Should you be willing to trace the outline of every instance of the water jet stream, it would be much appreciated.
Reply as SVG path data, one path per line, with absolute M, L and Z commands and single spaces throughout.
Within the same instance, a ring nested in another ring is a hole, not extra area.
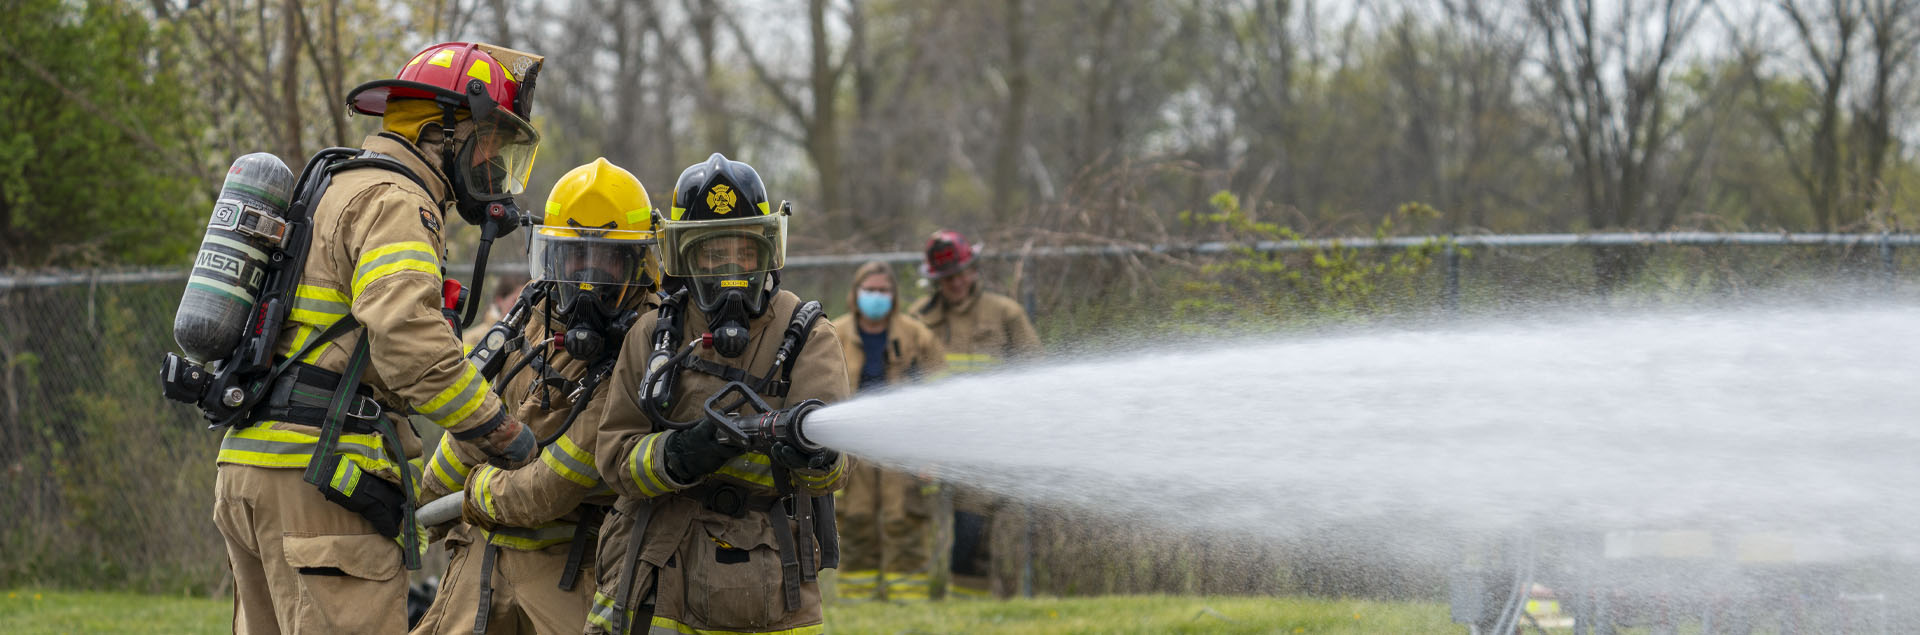
M 862 458 L 1044 505 L 1084 510 L 1167 528 L 1282 538 L 1346 526 L 1393 527 L 1395 531 L 1355 541 L 1406 541 L 1428 532 L 1596 531 L 1674 527 L 1829 534 L 1911 555 L 1920 500 L 1920 306 L 1855 302 L 1850 306 L 1780 306 L 1612 315 L 1561 313 L 1522 321 L 1226 342 L 1206 350 L 1149 350 L 966 376 L 856 399 L 818 411 L 807 424 L 810 438 Z

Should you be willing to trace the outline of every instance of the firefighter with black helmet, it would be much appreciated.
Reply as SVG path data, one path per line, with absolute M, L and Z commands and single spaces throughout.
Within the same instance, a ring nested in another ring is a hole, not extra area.
M 649 196 L 638 178 L 602 158 L 567 172 L 554 186 L 540 224 L 533 227 L 528 256 L 532 283 L 524 307 L 518 340 L 503 349 L 501 393 L 544 442 L 538 461 L 519 470 L 500 470 L 445 438 L 426 465 L 425 499 L 462 494 L 464 521 L 448 531 L 447 545 L 452 559 L 434 600 L 413 634 L 535 631 L 545 633 L 578 631 L 585 622 L 595 588 L 594 551 L 604 507 L 614 500 L 594 466 L 596 422 L 584 416 L 591 403 L 609 394 L 604 384 L 627 328 L 655 304 L 654 292 L 661 277 Z
M 820 568 L 833 566 L 837 551 L 832 524 L 831 492 L 839 488 L 851 460 L 830 449 L 775 443 L 762 452 L 735 442 L 701 414 L 704 403 L 730 386 L 746 386 L 771 409 L 784 409 L 808 400 L 838 402 L 849 394 L 840 345 L 816 304 L 779 288 L 778 273 L 784 262 L 788 213 L 771 208 L 764 185 L 752 167 L 716 154 L 684 171 L 677 181 L 671 210 L 657 221 L 665 274 L 685 281 L 686 290 L 667 297 L 661 307 L 631 328 L 613 374 L 610 397 L 594 405 L 601 431 L 595 455 L 599 469 L 620 498 L 602 529 L 600 586 L 589 621 L 589 633 L 819 633 L 823 623 L 816 575 Z
M 538 56 L 484 44 L 446 43 L 430 46 L 406 62 L 395 78 L 362 84 L 346 97 L 356 112 L 381 117 L 381 131 L 366 138 L 354 163 L 331 173 L 331 184 L 311 207 L 311 240 L 288 318 L 276 344 L 286 366 L 245 421 L 229 428 L 219 448 L 214 520 L 225 540 L 234 578 L 236 633 L 405 631 L 408 553 L 419 544 L 407 511 L 410 490 L 418 483 L 420 442 L 401 415 L 416 413 L 446 429 L 454 441 L 491 463 L 514 468 L 534 458 L 532 432 L 513 417 L 463 356 L 460 339 L 443 314 L 444 221 L 454 213 L 472 223 L 517 216 L 511 197 L 523 188 L 539 138 L 528 119 Z

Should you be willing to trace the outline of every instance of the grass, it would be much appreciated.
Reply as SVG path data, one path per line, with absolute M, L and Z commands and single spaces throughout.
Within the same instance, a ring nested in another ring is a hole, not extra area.
M 1094 633 L 1256 633 L 1301 634 L 1464 633 L 1461 627 L 1449 623 L 1444 605 L 1288 598 L 1165 596 L 1110 596 L 1106 597 L 998 601 L 976 600 L 921 604 L 840 603 L 827 608 L 830 632 L 838 634 L 917 634 L 990 632 L 1016 634 Z M 228 631 L 231 601 L 118 593 L 18 589 L 0 595 L 0 633 L 215 633 Z
M 1020 634 L 1097 633 L 1101 634 L 1236 633 L 1311 634 L 1444 633 L 1464 632 L 1464 628 L 1450 623 L 1445 605 L 1299 598 L 1142 595 L 997 601 L 981 600 L 918 604 L 840 603 L 828 608 L 828 623 L 834 633 L 873 634 L 997 633 Z
M 91 633 L 214 633 L 230 631 L 231 600 L 211 600 L 201 597 L 162 596 L 125 593 L 48 591 L 28 589 L 6 591 L 0 598 L 0 633 L 18 634 Z

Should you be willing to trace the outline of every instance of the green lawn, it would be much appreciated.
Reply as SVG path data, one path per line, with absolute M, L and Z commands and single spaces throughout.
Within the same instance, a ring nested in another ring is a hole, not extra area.
M 1116 596 L 1112 597 L 1005 601 L 974 600 L 927 604 L 840 603 L 828 608 L 828 623 L 832 633 L 913 634 L 952 633 L 1267 633 L 1290 634 L 1459 633 L 1465 630 L 1449 622 L 1443 605 L 1246 597 Z M 113 593 L 41 591 L 21 589 L 0 595 L 0 633 L 186 633 L 227 631 L 230 601 Z
M 225 632 L 230 629 L 231 601 L 121 593 L 48 591 L 21 589 L 8 591 L 0 597 L 0 633 L 19 634 L 62 633 L 204 633 Z

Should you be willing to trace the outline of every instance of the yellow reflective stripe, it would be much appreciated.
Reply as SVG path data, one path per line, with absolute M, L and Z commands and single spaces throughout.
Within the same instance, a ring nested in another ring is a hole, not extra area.
M 775 487 L 769 458 L 764 453 L 750 452 L 734 458 L 717 470 L 714 474 L 727 476 L 770 489 Z
M 810 471 L 797 470 L 793 473 L 804 483 L 817 488 L 830 485 L 839 479 L 844 472 L 845 460 L 836 460 L 830 469 L 824 473 L 817 474 Z
M 270 468 L 305 468 L 311 460 L 317 436 L 294 431 L 270 428 L 272 422 L 263 422 L 241 429 L 230 429 L 222 440 L 215 462 Z M 362 469 L 369 472 L 392 471 L 397 475 L 399 469 L 385 457 L 384 444 L 380 437 L 374 434 L 342 434 L 338 441 L 337 450 Z
M 961 373 L 981 370 L 998 365 L 999 361 L 994 355 L 986 354 L 947 353 L 946 357 L 949 372 Z
M 613 599 L 601 592 L 596 590 L 594 597 L 594 604 L 587 617 L 588 621 L 604 630 L 611 632 L 613 628 L 612 619 L 615 613 L 613 605 Z M 629 623 L 634 616 L 634 611 L 630 609 L 626 613 Z
M 331 479 L 330 484 L 335 491 L 350 497 L 356 489 L 362 472 L 354 465 L 352 460 L 338 462 Z
M 664 466 L 655 464 L 654 458 L 655 454 L 654 449 L 658 444 L 660 437 L 666 433 L 662 432 L 649 434 L 638 444 L 628 462 L 630 474 L 635 485 L 646 498 L 662 495 L 672 490 L 660 473 Z
M 461 491 L 464 487 L 465 480 L 472 468 L 464 464 L 456 457 L 452 434 L 443 434 L 430 469 L 434 476 L 451 492 Z
M 553 521 L 536 528 L 500 527 L 485 532 L 489 543 L 503 547 L 523 551 L 533 551 L 572 541 L 576 531 L 575 523 L 563 521 Z
M 473 479 L 473 490 L 470 499 L 478 500 L 482 512 L 488 517 L 497 519 L 491 486 L 490 477 L 499 470 L 490 465 L 480 466 L 481 474 Z
M 331 325 L 350 312 L 350 298 L 343 292 L 333 289 L 310 285 L 299 285 L 296 290 L 295 297 L 289 316 L 294 321 L 310 324 L 323 328 Z
M 817 624 L 776 631 L 736 631 L 712 629 L 698 629 L 683 623 L 656 615 L 651 621 L 649 635 L 742 635 L 750 633 L 756 635 L 812 635 L 825 632 L 823 624 Z
M 356 298 L 361 295 L 369 284 L 388 275 L 402 271 L 420 271 L 439 278 L 438 256 L 427 243 L 419 241 L 405 241 L 382 246 L 363 253 L 356 267 L 351 287 L 351 296 Z
M 462 361 L 460 378 L 417 409 L 420 413 L 441 427 L 450 427 L 464 420 L 484 403 L 488 385 L 473 365 Z
M 594 488 L 600 484 L 598 472 L 593 467 L 593 455 L 572 442 L 567 436 L 561 436 L 557 441 L 544 449 L 541 455 L 542 462 L 558 475 L 585 488 Z

